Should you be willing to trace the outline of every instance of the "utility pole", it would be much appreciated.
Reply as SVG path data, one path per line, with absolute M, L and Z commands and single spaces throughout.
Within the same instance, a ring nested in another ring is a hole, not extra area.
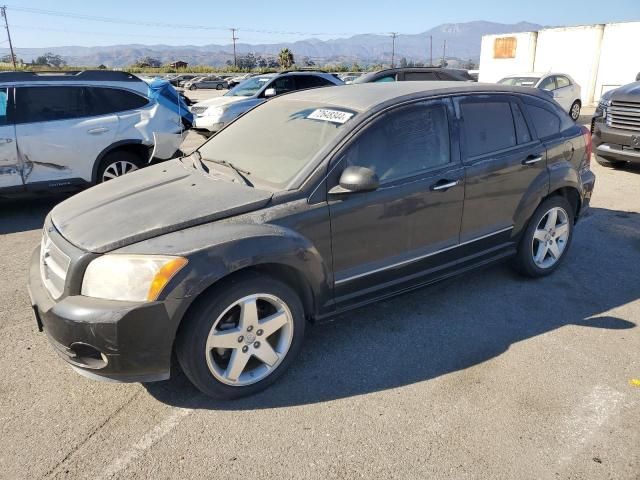
M 10 52 L 12 60 L 14 71 L 17 67 L 16 66 L 16 57 L 14 53 L 13 47 L 10 34 L 6 12 L 6 6 L 5 6 L 0 7 L 0 8 L 2 16 L 4 19 L 6 31 L 7 31 L 9 47 L 10 47 Z
M 430 62 L 429 66 L 433 66 L 433 38 L 431 34 L 430 36 Z
M 392 57 L 391 68 L 394 68 L 395 58 L 395 40 L 397 36 L 397 32 L 391 32 L 390 34 L 392 38 Z
M 441 65 L 444 69 L 445 65 L 445 61 L 446 45 L 446 40 L 444 40 L 443 43 L 443 48 L 442 63 Z
M 237 61 L 236 46 L 236 42 L 238 39 L 238 37 L 236 37 L 236 33 L 237 29 L 235 28 L 231 28 L 233 45 L 234 65 L 235 68 L 237 68 Z

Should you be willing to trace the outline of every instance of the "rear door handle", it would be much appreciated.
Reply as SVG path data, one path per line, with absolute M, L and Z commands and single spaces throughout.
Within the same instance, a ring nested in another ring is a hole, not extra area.
M 98 128 L 94 128 L 87 130 L 87 133 L 95 135 L 97 134 L 101 134 L 109 131 L 109 128 L 105 127 L 96 127 Z
M 458 185 L 460 182 L 460 180 L 451 181 L 447 180 L 440 180 L 431 186 L 430 189 L 433 191 L 443 191 L 448 190 L 448 189 Z
M 543 158 L 541 155 L 535 156 L 531 155 L 524 160 L 522 162 L 523 165 L 533 165 L 543 160 Z

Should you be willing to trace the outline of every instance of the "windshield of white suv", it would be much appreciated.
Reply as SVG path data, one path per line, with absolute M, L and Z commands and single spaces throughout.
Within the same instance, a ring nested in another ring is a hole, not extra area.
M 534 87 L 540 79 L 539 77 L 507 77 L 498 81 L 498 84 L 508 85 L 513 86 Z
M 273 77 L 254 77 L 246 80 L 242 82 L 225 94 L 225 96 L 244 96 L 249 97 L 254 95 L 268 83 Z
M 225 162 L 245 173 L 251 182 L 261 181 L 282 189 L 330 142 L 344 129 L 344 125 L 355 116 L 355 112 L 331 106 L 326 106 L 302 101 L 280 99 L 263 104 L 237 120 L 213 137 L 199 149 L 203 162 Z

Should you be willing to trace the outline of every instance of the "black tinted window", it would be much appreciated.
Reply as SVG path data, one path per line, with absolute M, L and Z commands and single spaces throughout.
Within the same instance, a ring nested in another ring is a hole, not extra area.
M 53 86 L 51 87 L 21 87 L 16 89 L 16 119 L 18 123 L 27 123 L 60 120 L 71 119 L 86 116 L 85 89 L 80 87 Z
M 407 176 L 434 167 L 447 164 L 450 160 L 449 129 L 445 105 L 430 105 L 418 104 L 396 110 L 383 116 L 357 138 L 349 148 L 346 154 L 347 165 L 367 167 L 373 169 L 382 182 Z
M 145 98 L 135 93 L 113 88 L 91 87 L 87 89 L 88 91 L 88 102 L 90 115 L 101 115 L 137 109 L 146 105 L 149 101 Z
M 278 95 L 289 92 L 295 90 L 294 81 L 293 77 L 289 76 L 290 77 L 284 77 L 275 79 L 269 87 L 269 88 L 273 88 L 276 90 L 276 94 Z
M 431 81 L 438 80 L 437 75 L 433 72 L 406 72 L 405 75 L 405 81 Z
M 320 87 L 330 85 L 334 85 L 330 81 L 318 76 L 296 76 L 296 85 L 297 89 L 303 89 Z
M 509 102 L 505 101 L 488 101 L 484 102 L 462 102 L 460 107 L 465 143 L 465 150 L 467 158 L 486 154 L 515 146 L 516 140 L 514 122 Z
M 515 124 L 518 144 L 522 144 L 530 142 L 532 139 L 526 121 L 518 104 L 513 102 L 511 105 Z
M 528 104 L 527 106 L 530 116 L 533 121 L 534 126 L 539 138 L 542 139 L 552 136 L 560 132 L 561 124 L 561 120 L 556 114 L 544 108 Z

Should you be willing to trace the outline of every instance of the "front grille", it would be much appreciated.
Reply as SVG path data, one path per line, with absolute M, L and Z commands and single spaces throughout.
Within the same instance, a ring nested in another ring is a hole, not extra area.
M 636 131 L 640 131 L 640 102 L 620 101 L 613 100 L 608 108 L 606 122 L 609 127 Z
M 45 227 L 43 234 L 41 243 L 40 260 L 41 277 L 45 286 L 52 297 L 56 299 L 61 298 L 65 286 L 66 278 L 70 263 L 70 258 L 57 247 L 51 240 Z
M 198 115 L 202 114 L 206 111 L 208 107 L 206 106 L 193 106 L 195 107 L 191 107 L 191 112 L 194 114 Z

